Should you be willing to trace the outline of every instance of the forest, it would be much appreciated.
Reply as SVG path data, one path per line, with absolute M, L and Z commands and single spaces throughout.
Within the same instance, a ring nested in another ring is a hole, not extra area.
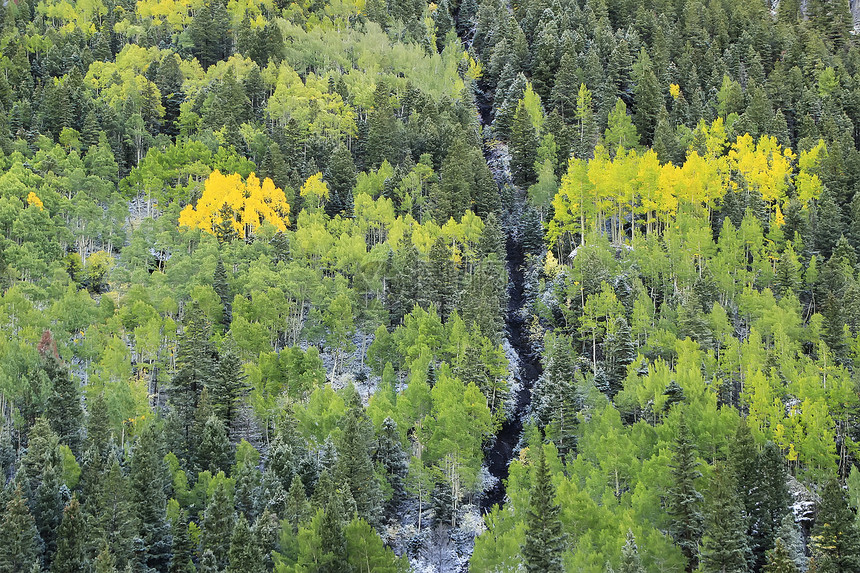
M 843 573 L 860 571 L 860 42 L 849 0 L 11 0 L 0 12 L 0 573 L 443 573 Z

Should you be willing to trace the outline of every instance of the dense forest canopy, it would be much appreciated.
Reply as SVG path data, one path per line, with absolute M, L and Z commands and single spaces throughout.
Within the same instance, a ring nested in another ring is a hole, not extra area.
M 860 46 L 848 0 L 440 0 L 13 0 L 0 7 L 0 560 L 0 572 L 424 572 L 860 572 Z

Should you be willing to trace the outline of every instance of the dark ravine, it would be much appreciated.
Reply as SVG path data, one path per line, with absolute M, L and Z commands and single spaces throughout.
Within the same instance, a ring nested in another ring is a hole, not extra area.
M 525 315 L 522 311 L 525 304 L 525 283 L 523 268 L 525 253 L 517 232 L 518 215 L 525 200 L 523 192 L 515 189 L 514 204 L 509 206 L 510 212 L 503 219 L 506 223 L 506 266 L 509 274 L 508 303 L 505 321 L 506 337 L 519 358 L 518 379 L 519 385 L 514 400 L 514 408 L 485 453 L 489 473 L 497 479 L 493 487 L 484 494 L 481 501 L 481 512 L 487 512 L 495 505 L 502 506 L 505 502 L 507 478 L 510 464 L 517 451 L 523 428 L 523 420 L 530 406 L 532 386 L 542 373 L 542 367 L 529 342 Z M 493 98 L 479 82 L 475 100 L 481 127 L 489 126 L 492 121 Z M 511 185 L 510 174 L 494 168 L 490 149 L 485 149 L 485 158 L 499 186 Z
M 534 353 L 530 346 L 526 330 L 527 324 L 522 310 L 525 303 L 523 266 L 524 252 L 521 244 L 514 235 L 513 230 L 509 229 L 507 234 L 506 245 L 507 266 L 510 280 L 508 305 L 506 319 L 506 334 L 511 345 L 519 357 L 519 379 L 520 385 L 515 396 L 515 407 L 509 418 L 504 422 L 492 446 L 486 453 L 486 460 L 490 473 L 498 479 L 493 488 L 486 492 L 481 505 L 483 512 L 489 511 L 494 505 L 504 505 L 506 492 L 505 484 L 509 471 L 509 466 L 517 450 L 523 428 L 523 419 L 530 405 L 532 386 L 541 374 L 542 369 L 539 359 Z

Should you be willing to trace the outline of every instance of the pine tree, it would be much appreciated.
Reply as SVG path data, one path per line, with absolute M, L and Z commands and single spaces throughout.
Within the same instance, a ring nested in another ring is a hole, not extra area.
M 241 514 L 234 527 L 228 553 L 228 566 L 225 573 L 265 573 L 260 548 L 253 537 L 245 516 Z
M 353 403 L 341 423 L 343 432 L 338 448 L 338 456 L 335 475 L 337 480 L 347 485 L 357 505 L 358 516 L 375 525 L 379 519 L 382 497 L 372 461 L 371 456 L 376 446 L 373 425 L 360 403 L 356 394 Z
M 640 51 L 639 57 L 634 67 L 634 93 L 635 105 L 634 122 L 641 138 L 646 145 L 652 142 L 658 114 L 661 107 L 661 96 L 658 82 L 649 56 L 643 47 Z
M 310 505 L 307 499 L 304 485 L 298 476 L 294 476 L 290 487 L 287 496 L 285 516 L 285 520 L 292 525 L 293 533 L 297 535 L 299 526 L 310 514 Z
M 534 164 L 537 157 L 537 151 L 539 142 L 538 137 L 530 115 L 521 100 L 518 106 L 512 122 L 510 140 L 511 156 L 511 169 L 515 183 L 520 186 L 527 187 L 535 182 Z
M 172 556 L 169 573 L 192 573 L 195 571 L 192 559 L 193 546 L 188 527 L 189 522 L 186 510 L 181 510 L 178 516 L 171 520 Z
M 160 433 L 153 424 L 149 424 L 140 433 L 132 453 L 130 472 L 132 499 L 140 529 L 140 536 L 144 543 L 144 550 L 138 554 L 139 566 L 145 569 L 166 570 L 170 561 L 171 542 L 169 525 L 166 519 L 166 489 L 169 479 L 163 453 L 160 447 Z
M 223 422 L 213 414 L 209 416 L 203 427 L 196 458 L 197 466 L 202 470 L 209 470 L 213 475 L 221 471 L 228 471 L 232 457 L 232 447 L 229 441 Z
M 116 566 L 116 561 L 110 550 L 108 543 L 105 541 L 102 546 L 94 561 L 94 573 L 118 573 Z
M 701 537 L 703 519 L 701 510 L 702 496 L 696 488 L 695 481 L 701 477 L 692 438 L 683 412 L 680 418 L 675 442 L 672 469 L 673 482 L 668 492 L 668 512 L 671 518 L 671 530 L 676 543 L 681 549 L 687 561 L 687 572 L 695 569 L 697 561 L 698 544 Z
M 217 367 L 215 350 L 210 341 L 210 327 L 199 308 L 194 305 L 186 311 L 185 326 L 179 342 L 176 360 L 176 371 L 168 387 L 169 402 L 176 411 L 180 421 L 182 434 L 185 441 L 184 447 L 189 457 L 193 454 L 194 435 L 192 435 L 199 398 L 207 381 L 212 380 Z
M 807 568 L 808 560 L 805 546 L 801 530 L 797 523 L 795 523 L 793 514 L 789 512 L 784 517 L 779 527 L 776 531 L 776 538 L 780 540 L 797 568 L 799 572 L 805 572 Z
M 408 471 L 408 460 L 402 448 L 396 422 L 389 417 L 384 420 L 378 436 L 378 445 L 374 456 L 377 463 L 381 466 L 393 496 L 388 502 L 388 509 L 387 514 L 391 514 L 403 499 L 405 494 L 404 481 Z
M 537 445 L 538 453 L 537 463 L 534 469 L 532 487 L 530 493 L 530 507 L 526 517 L 526 532 L 525 541 L 521 549 L 522 556 L 526 569 L 530 573 L 550 573 L 563 571 L 562 562 L 562 553 L 564 549 L 565 537 L 562 531 L 562 524 L 559 518 L 560 507 L 555 501 L 555 491 L 542 445 Z
M 232 336 L 225 339 L 221 347 L 218 360 L 217 368 L 213 376 L 208 382 L 208 395 L 213 412 L 223 424 L 228 431 L 232 428 L 238 416 L 241 403 L 249 388 L 248 382 L 243 370 L 242 362 L 237 352 Z
M 232 321 L 232 300 L 230 296 L 230 288 L 227 279 L 226 269 L 221 258 L 219 256 L 213 276 L 213 288 L 220 298 L 223 309 L 223 318 L 222 323 L 225 328 L 229 328 L 229 326 Z
M 76 573 L 87 570 L 89 563 L 86 545 L 87 538 L 85 534 L 86 530 L 80 504 L 74 495 L 65 508 L 58 533 L 57 550 L 51 566 L 51 573 Z
M 49 564 L 56 550 L 57 538 L 57 533 L 62 519 L 64 503 L 61 491 L 61 486 L 59 460 L 52 460 L 45 464 L 38 487 L 35 491 L 33 509 L 33 514 L 39 534 L 44 543 L 45 560 Z
M 622 549 L 621 566 L 617 573 L 646 573 L 642 565 L 634 535 L 632 531 L 628 530 L 626 542 Z
M 92 538 L 104 540 L 105 548 L 112 560 L 116 560 L 120 567 L 124 567 L 132 555 L 132 544 L 138 533 L 138 526 L 128 482 L 123 473 L 119 462 L 112 452 L 106 464 L 106 472 L 97 485 L 95 495 L 88 499 L 85 506 L 88 524 L 93 530 Z
M 819 572 L 827 572 L 860 571 L 860 536 L 855 517 L 848 505 L 845 493 L 835 478 L 831 478 L 825 483 L 821 496 L 821 502 L 810 540 L 811 552 L 817 563 Z
M 12 573 L 25 573 L 30 571 L 31 566 L 39 560 L 42 550 L 42 542 L 20 485 L 15 488 L 12 494 L 12 498 L 6 503 L 5 510 L 0 521 L 0 571 Z
M 777 538 L 773 549 L 767 552 L 767 561 L 762 571 L 765 573 L 799 573 L 797 566 L 790 555 L 782 540 Z
M 212 496 L 205 509 L 201 525 L 202 529 L 201 546 L 203 551 L 211 551 L 219 568 L 226 566 L 230 543 L 236 518 L 232 501 L 223 479 L 217 485 Z
M 74 453 L 79 454 L 80 450 L 83 421 L 83 411 L 81 407 L 79 388 L 77 382 L 73 380 L 68 369 L 61 361 L 50 331 L 45 330 L 39 345 L 41 365 L 51 384 L 51 388 L 46 405 L 46 413 L 52 428 L 62 442 L 70 447 Z
M 749 571 L 748 564 L 750 551 L 742 507 L 739 503 L 737 489 L 729 468 L 718 466 L 711 484 L 710 492 L 712 497 L 706 519 L 701 547 L 701 570 L 706 573 L 745 573 Z
M 350 150 L 344 146 L 340 146 L 332 155 L 326 176 L 326 181 L 329 185 L 330 193 L 329 200 L 325 207 L 326 213 L 332 217 L 341 213 L 348 215 L 352 215 L 353 205 L 352 191 L 355 186 L 357 177 L 356 168 Z

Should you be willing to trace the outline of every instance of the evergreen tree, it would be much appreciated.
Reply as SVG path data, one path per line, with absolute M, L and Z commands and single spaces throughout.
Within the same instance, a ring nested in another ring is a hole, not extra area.
M 352 191 L 355 186 L 357 178 L 356 168 L 351 152 L 345 146 L 341 146 L 332 154 L 325 180 L 329 186 L 330 193 L 329 200 L 325 207 L 326 213 L 332 217 L 341 213 L 348 215 L 352 215 Z
M 74 495 L 65 508 L 58 533 L 57 549 L 51 565 L 51 573 L 79 573 L 88 569 L 89 563 L 87 555 L 85 527 L 80 504 Z
M 249 387 L 243 368 L 242 361 L 238 355 L 235 343 L 232 336 L 223 341 L 219 355 L 217 368 L 213 376 L 208 382 L 208 395 L 213 412 L 223 424 L 225 428 L 229 431 L 237 419 L 239 414 L 240 404 L 247 392 Z
M 562 556 L 565 540 L 559 515 L 560 507 L 555 501 L 555 491 L 542 445 L 538 445 L 538 456 L 533 476 L 533 483 L 530 493 L 530 505 L 526 520 L 526 532 L 525 541 L 521 549 L 522 557 L 527 571 L 531 573 L 550 573 L 563 571 Z
M 192 431 L 199 399 L 206 382 L 212 380 L 217 367 L 215 350 L 210 341 L 210 327 L 199 308 L 192 306 L 186 313 L 186 319 L 176 358 L 176 370 L 168 388 L 169 402 L 177 412 L 184 441 L 185 456 L 190 458 L 193 454 L 193 438 Z
M 83 415 L 78 384 L 72 378 L 67 367 L 61 362 L 50 331 L 45 331 L 39 345 L 41 364 L 47 377 L 51 384 L 51 388 L 46 405 L 46 414 L 52 428 L 62 442 L 70 447 L 74 453 L 80 453 L 81 437 L 81 431 L 83 424 Z
M 227 573 L 264 573 L 265 569 L 260 548 L 253 537 L 248 523 L 244 515 L 240 515 L 234 527 L 229 547 Z
M 777 538 L 773 549 L 767 552 L 767 561 L 762 571 L 765 573 L 799 573 L 797 566 L 790 556 L 789 552 L 781 539 Z
M 789 512 L 784 517 L 779 527 L 776 532 L 776 538 L 781 541 L 786 550 L 799 571 L 802 573 L 807 570 L 808 559 L 806 555 L 806 550 L 801 530 L 794 520 L 794 516 Z
M 222 323 L 225 328 L 229 328 L 229 326 L 232 321 L 232 299 L 230 296 L 230 288 L 227 279 L 226 269 L 221 258 L 219 256 L 213 276 L 213 288 L 220 298 L 223 309 L 223 318 Z
M 621 566 L 617 573 L 646 573 L 642 565 L 634 535 L 632 531 L 628 530 L 626 542 L 622 549 Z
M 358 515 L 372 524 L 378 523 L 382 497 L 371 457 L 376 446 L 373 425 L 362 406 L 356 393 L 354 400 L 342 422 L 343 433 L 338 448 L 338 456 L 335 475 L 337 480 L 347 485 L 357 505 Z
M 729 469 L 725 467 L 717 467 L 710 489 L 711 498 L 709 510 L 706 517 L 701 547 L 701 571 L 708 573 L 744 573 L 748 571 L 749 547 L 742 507 L 738 501 L 737 489 Z
M 687 571 L 693 571 L 696 567 L 699 540 L 702 534 L 703 520 L 701 508 L 702 496 L 697 490 L 695 481 L 702 476 L 699 470 L 693 441 L 683 412 L 679 421 L 675 442 L 672 469 L 672 485 L 668 492 L 668 512 L 671 518 L 671 531 L 676 543 L 681 549 L 687 561 Z
M 124 567 L 132 555 L 132 544 L 138 533 L 138 524 L 128 482 L 115 455 L 112 452 L 106 464 L 106 472 L 97 485 L 95 495 L 88 499 L 85 506 L 88 525 L 93 531 L 92 539 L 101 539 L 111 561 L 116 561 L 120 567 Z
M 825 482 L 821 497 L 821 502 L 810 539 L 811 551 L 820 572 L 843 572 L 860 570 L 860 536 L 854 514 L 848 506 L 845 494 L 835 477 Z
M 193 573 L 195 570 L 192 560 L 192 555 L 193 549 L 192 540 L 189 534 L 189 522 L 186 510 L 180 510 L 180 514 L 171 520 L 172 556 L 169 573 Z
M 292 525 L 293 533 L 297 535 L 299 525 L 310 515 L 310 505 L 308 502 L 304 486 L 301 480 L 298 476 L 294 476 L 287 495 L 285 517 L 286 521 Z
M 0 523 L 0 571 L 12 573 L 24 573 L 29 572 L 32 566 L 39 562 L 42 550 L 42 543 L 33 518 L 28 507 L 21 487 L 17 486 L 12 493 L 12 497 L 6 504 Z
M 527 187 L 535 182 L 535 173 L 534 169 L 539 141 L 537 132 L 532 122 L 531 116 L 521 101 L 516 110 L 511 128 L 510 142 L 511 152 L 511 169 L 515 183 L 520 186 Z
M 138 554 L 139 566 L 145 571 L 152 569 L 165 572 L 171 559 L 171 546 L 170 529 L 166 517 L 166 489 L 169 478 L 160 445 L 160 433 L 153 424 L 148 424 L 139 435 L 132 454 L 130 472 L 132 499 L 140 529 L 140 536 L 144 544 L 143 551 Z
M 202 528 L 201 545 L 203 551 L 212 553 L 219 568 L 225 568 L 236 518 L 231 498 L 225 484 L 222 479 L 216 487 L 212 496 L 206 506 L 201 524 Z
M 378 443 L 374 457 L 376 462 L 380 465 L 384 472 L 385 477 L 391 490 L 391 498 L 388 502 L 388 515 L 392 515 L 395 509 L 403 499 L 405 494 L 404 482 L 408 471 L 408 460 L 402 448 L 396 422 L 389 417 L 384 420 L 378 435 Z
M 232 449 L 223 422 L 213 414 L 209 416 L 203 427 L 197 457 L 197 466 L 202 470 L 207 470 L 216 475 L 220 471 L 228 471 L 232 457 Z

